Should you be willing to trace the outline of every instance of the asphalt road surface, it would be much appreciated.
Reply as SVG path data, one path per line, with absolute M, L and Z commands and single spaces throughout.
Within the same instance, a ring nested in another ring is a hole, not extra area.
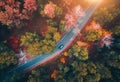
M 76 25 L 71 27 L 71 28 L 60 40 L 56 45 L 55 48 L 56 49 L 52 51 L 54 52 L 50 54 L 41 54 L 28 61 L 24 63 L 19 65 L 10 71 L 8 72 L 8 76 L 6 75 L 7 76 L 3 81 L 3 82 L 7 82 L 7 79 L 15 73 L 20 73 L 18 74 L 25 73 L 27 71 L 28 71 L 35 68 L 36 67 L 43 63 L 48 61 L 48 60 L 52 59 L 57 56 L 67 48 L 69 47 L 67 46 L 70 46 L 73 41 L 80 32 L 80 31 L 85 25 L 92 15 L 98 6 L 99 6 L 100 2 L 98 1 L 99 2 L 90 5 L 84 12 L 84 16 L 78 18 L 78 20 L 76 20 Z

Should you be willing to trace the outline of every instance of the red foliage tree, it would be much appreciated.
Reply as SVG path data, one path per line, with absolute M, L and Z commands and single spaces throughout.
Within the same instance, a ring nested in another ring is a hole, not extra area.
M 19 52 L 20 48 L 19 43 L 20 45 L 20 39 L 16 36 L 11 36 L 9 40 L 8 44 L 15 52 Z
M 22 20 L 26 20 L 27 19 L 28 20 L 33 12 L 37 9 L 36 0 L 24 0 L 24 3 L 14 0 L 1 0 L 0 3 L 0 22 L 4 24 L 9 26 L 10 25 L 16 25 L 16 26 L 20 24 Z M 23 8 L 21 7 L 23 4 Z

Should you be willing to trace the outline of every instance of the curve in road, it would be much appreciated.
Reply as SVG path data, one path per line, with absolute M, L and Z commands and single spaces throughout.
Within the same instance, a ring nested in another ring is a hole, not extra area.
M 20 74 L 25 73 L 25 72 L 35 68 L 36 67 L 46 62 L 51 60 L 52 59 L 56 57 L 66 49 L 70 48 L 69 47 L 72 43 L 79 33 L 80 31 L 84 26 L 92 15 L 93 13 L 99 5 L 100 4 L 100 0 L 96 3 L 94 3 L 85 10 L 85 15 L 83 17 L 79 17 L 76 22 L 76 24 L 75 22 L 76 26 L 72 26 L 72 27 L 60 40 L 57 44 L 56 43 L 55 49 L 52 54 L 46 54 L 48 55 L 42 54 L 41 56 L 41 54 L 28 61 L 25 63 L 19 65 L 7 73 L 8 76 L 1 82 L 8 82 L 7 80 L 13 75 L 15 74 L 13 73 L 17 73 Z

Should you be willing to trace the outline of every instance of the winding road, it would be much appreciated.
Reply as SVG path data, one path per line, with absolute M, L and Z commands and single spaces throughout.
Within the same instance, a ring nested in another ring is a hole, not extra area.
M 86 9 L 84 13 L 85 13 L 85 15 L 81 17 L 78 18 L 74 27 L 73 25 L 70 30 L 63 36 L 57 44 L 56 43 L 55 50 L 54 49 L 53 53 L 49 54 L 41 54 L 28 61 L 24 63 L 19 65 L 7 73 L 9 74 L 5 75 L 8 76 L 1 82 L 9 82 L 6 80 L 8 80 L 10 76 L 11 76 L 15 73 L 17 73 L 21 74 L 33 69 L 38 66 L 44 63 L 46 63 L 52 59 L 56 57 L 65 50 L 69 48 L 73 42 L 80 32 L 82 28 L 83 28 L 94 12 L 99 5 L 101 1 L 102 0 L 100 0 L 97 2 L 92 4 Z

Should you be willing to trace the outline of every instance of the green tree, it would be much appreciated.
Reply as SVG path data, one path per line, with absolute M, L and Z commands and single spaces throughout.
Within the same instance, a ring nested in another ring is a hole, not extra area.
M 35 70 L 37 71 L 33 70 L 30 75 L 29 74 L 28 81 L 26 82 L 41 82 L 40 79 L 40 75 L 39 71 Z
M 110 29 L 111 30 L 113 34 L 118 35 L 120 35 L 120 25 L 116 26 Z
M 94 41 L 99 40 L 102 35 L 102 30 L 89 30 L 89 31 L 85 33 L 86 40 L 89 41 Z
M 62 34 L 63 33 L 66 31 L 64 29 L 65 25 L 65 21 L 61 20 L 59 24 L 59 30 Z
M 57 26 L 57 22 L 53 21 L 55 20 L 49 19 L 46 21 L 48 25 L 52 27 L 56 27 Z
M 98 82 L 101 80 L 99 79 L 110 78 L 111 76 L 111 74 L 108 68 L 107 69 L 104 65 L 100 64 L 97 64 L 90 61 L 84 62 L 79 62 L 78 60 L 74 60 L 73 62 L 68 65 L 58 64 L 58 68 L 59 70 L 56 74 L 55 82 L 59 82 L 63 81 L 68 82 Z
M 38 35 L 35 33 L 26 32 L 25 34 L 20 37 L 21 43 L 20 45 L 23 46 L 27 46 L 32 43 L 36 41 L 39 41 L 39 37 L 40 39 L 39 35 Z
M 61 37 L 59 31 L 58 33 L 57 28 L 53 27 L 51 27 L 49 26 L 44 36 L 43 35 L 43 40 L 41 40 L 41 42 L 42 46 L 41 44 L 42 53 L 51 53 L 53 48 L 54 48 L 56 43 L 60 40 Z
M 3 43 L 1 41 L 0 46 L 0 69 L 2 69 L 8 67 L 12 65 L 16 65 L 17 63 L 17 58 L 15 57 L 15 53 L 11 50 Z
M 61 8 L 57 6 L 55 9 L 55 14 L 58 18 L 59 17 L 61 16 L 63 12 L 62 8 Z
M 53 36 L 54 41 L 57 42 L 60 40 L 60 33 L 59 32 L 55 32 Z
M 5 51 L 10 49 L 2 42 L 0 42 L 0 53 L 4 52 Z
M 26 32 L 25 34 L 21 36 L 20 41 L 21 39 L 21 44 L 19 45 L 27 47 L 27 51 L 31 54 L 30 55 L 36 56 L 34 55 L 39 55 L 41 52 L 41 47 L 40 49 L 41 45 L 40 40 L 41 38 L 38 34 L 34 33 Z
M 110 21 L 113 21 L 116 17 L 120 15 L 120 8 L 115 4 L 119 4 L 118 3 L 114 3 L 117 1 L 113 2 L 115 1 L 109 3 L 109 2 L 107 3 L 110 5 L 106 5 L 106 6 L 101 8 L 96 11 L 93 17 L 94 20 L 100 23 L 100 25 L 105 26 L 110 25 L 108 24 L 112 22 Z
M 70 50 L 69 48 L 69 54 L 70 54 L 79 59 L 80 60 L 87 60 L 88 58 L 88 51 L 86 47 L 80 47 L 76 44 L 74 45 L 73 46 Z
M 102 26 L 106 24 L 106 23 L 110 23 L 113 19 L 113 17 L 112 13 L 111 13 L 106 9 L 108 8 L 101 8 L 95 12 L 94 20 L 100 23 Z
M 3 69 L 4 67 L 8 67 L 8 66 L 17 64 L 17 59 L 14 54 L 14 52 L 10 51 L 11 52 L 6 51 L 2 53 L 0 53 L 0 68 Z
M 40 55 L 41 53 L 41 47 L 40 49 L 41 43 L 39 41 L 35 41 L 37 42 L 32 43 L 28 46 L 27 51 L 28 53 L 29 51 L 30 55 L 37 56 L 35 55 Z

